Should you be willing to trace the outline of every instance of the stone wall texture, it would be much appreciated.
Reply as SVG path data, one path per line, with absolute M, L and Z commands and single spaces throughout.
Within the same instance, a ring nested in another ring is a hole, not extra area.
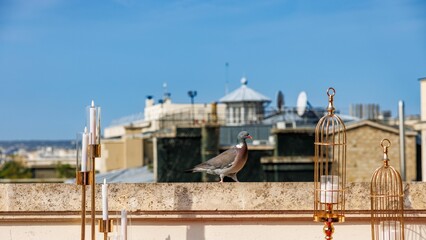
M 113 212 L 125 209 L 131 212 L 144 211 L 236 211 L 311 211 L 313 207 L 313 183 L 305 183 L 301 182 L 289 183 L 218 183 L 158 183 L 136 184 L 108 184 L 108 192 L 109 210 Z M 38 212 L 79 211 L 81 206 L 81 186 L 70 184 L 0 184 L 0 212 L 4 217 L 9 212 Z M 370 183 L 351 183 L 347 185 L 346 204 L 346 209 L 350 211 L 367 211 L 371 208 L 369 195 L 370 189 Z M 404 184 L 405 194 L 405 209 L 420 211 L 426 211 L 426 183 L 413 182 Z M 101 211 L 101 185 L 97 183 L 96 196 L 96 209 Z M 90 210 L 90 187 L 86 187 L 87 209 Z

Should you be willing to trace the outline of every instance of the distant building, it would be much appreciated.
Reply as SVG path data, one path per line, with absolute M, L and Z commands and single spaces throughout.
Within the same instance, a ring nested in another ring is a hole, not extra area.
M 347 178 L 348 182 L 366 182 L 370 181 L 372 172 L 369 170 L 373 170 L 382 164 L 383 153 L 380 144 L 381 140 L 385 138 L 389 139 L 392 145 L 389 151 L 389 156 L 392 166 L 401 173 L 399 129 L 382 123 L 368 120 L 363 120 L 346 124 L 347 136 L 348 141 L 347 146 Z M 420 177 L 417 171 L 418 167 L 417 156 L 417 149 L 416 140 L 417 134 L 415 131 L 407 129 L 405 133 L 405 148 L 406 156 L 405 160 L 406 172 L 406 182 L 417 181 L 421 178 Z
M 149 165 L 149 158 L 145 157 L 149 152 L 149 142 L 144 140 L 142 137 L 142 127 L 133 126 L 122 126 L 124 133 L 122 136 L 108 139 L 104 138 L 101 142 L 102 146 L 101 161 L 94 167 L 102 173 L 107 171 L 122 169 L 139 167 Z
M 380 105 L 378 104 L 373 104 L 369 103 L 371 104 L 351 104 L 349 108 L 349 115 L 356 118 L 363 120 L 379 120 L 387 122 L 388 124 L 392 124 L 393 120 L 391 119 L 392 117 L 392 112 L 389 110 L 385 110 L 381 111 L 380 109 Z
M 347 178 L 348 182 L 369 182 L 373 170 L 381 165 L 383 155 L 380 143 L 383 138 L 389 139 L 392 144 L 392 148 L 388 151 L 392 166 L 401 172 L 400 163 L 399 130 L 386 124 L 369 120 L 361 120 L 346 123 L 347 140 Z M 261 162 L 268 181 L 313 181 L 315 126 L 307 128 L 273 129 L 273 133 L 276 140 L 275 151 L 274 156 L 268 157 L 262 157 Z M 418 173 L 417 148 L 416 141 L 417 133 L 411 130 L 406 132 L 405 140 L 406 144 L 406 182 L 418 181 L 420 177 Z
M 244 76 L 241 80 L 242 85 L 237 89 L 226 95 L 219 100 L 222 103 L 226 104 L 226 125 L 238 125 L 257 124 L 261 123 L 264 118 L 265 114 L 265 105 L 271 102 L 269 98 L 259 93 L 252 89 L 247 86 L 248 82 Z
M 69 167 L 67 168 L 74 169 L 76 166 L 76 149 L 57 148 L 51 147 L 43 147 L 33 151 L 27 152 L 26 157 L 25 165 L 32 170 L 33 177 L 37 179 L 53 179 L 53 181 L 57 181 L 58 176 L 57 169 L 58 165 L 64 165 Z
M 378 104 L 351 104 L 349 110 L 349 114 L 354 117 L 356 117 L 360 119 L 369 119 L 371 120 L 378 119 L 380 115 L 380 108 Z
M 225 124 L 225 104 L 212 103 L 210 104 L 201 104 L 197 103 L 191 104 L 183 104 L 173 103 L 169 94 L 165 94 L 164 98 L 156 104 L 154 100 L 151 96 L 147 97 L 143 114 L 137 114 L 117 120 L 110 126 L 104 129 L 104 138 L 102 142 L 102 161 L 95 167 L 101 172 L 105 172 L 118 169 L 129 168 L 152 165 L 156 158 L 155 147 L 154 135 L 162 134 L 168 135 L 173 134 L 175 128 L 199 128 L 203 125 L 208 124 Z
M 143 114 L 137 114 L 117 120 L 114 124 L 104 129 L 104 138 L 102 142 L 102 160 L 95 167 L 101 172 L 105 172 L 118 169 L 151 165 L 156 169 L 158 161 L 158 146 L 160 138 L 165 138 L 175 137 L 179 129 L 201 128 L 205 126 L 220 126 L 220 142 L 209 156 L 213 155 L 236 143 L 236 136 L 241 129 L 249 130 L 256 139 L 252 142 L 257 145 L 268 144 L 270 134 L 271 124 L 262 125 L 265 115 L 265 107 L 271 100 L 263 95 L 248 87 L 246 78 L 242 78 L 240 87 L 220 99 L 219 103 L 205 104 L 177 104 L 172 102 L 169 94 L 165 94 L 163 99 L 156 104 L 152 97 L 147 97 Z M 201 136 L 199 133 L 192 136 Z M 177 134 L 185 139 L 184 135 Z M 260 123 L 263 127 L 258 127 Z
M 420 120 L 416 125 L 416 129 L 421 132 L 421 140 L 420 138 L 421 146 L 421 167 L 422 181 L 426 182 L 426 76 L 425 78 L 421 78 L 419 79 L 420 85 L 420 91 L 421 115 Z
M 8 141 L 0 143 L 2 145 L 0 153 L 0 167 L 7 162 L 14 161 L 21 163 L 24 168 L 31 170 L 31 178 L 25 179 L 6 179 L 5 182 L 63 182 L 65 178 L 75 176 L 76 158 L 77 153 L 73 141 Z
M 148 97 L 145 102 L 145 108 L 143 114 L 137 114 L 119 119 L 114 121 L 112 125 L 104 129 L 104 137 L 108 139 L 113 138 L 118 138 L 126 135 L 126 128 L 132 127 L 141 129 L 139 133 L 150 133 L 176 126 L 195 126 L 207 123 L 214 123 L 223 124 L 225 121 L 225 114 L 224 114 L 226 106 L 222 104 L 213 103 L 209 104 L 182 104 L 172 103 L 171 98 L 167 97 L 157 104 L 155 104 L 152 97 Z
M 183 170 L 220 153 L 236 143 L 236 136 L 240 130 L 248 130 L 255 140 L 249 142 L 250 161 L 241 173 L 241 181 L 312 181 L 315 127 L 318 121 L 325 113 L 326 101 L 323 107 L 313 107 L 306 101 L 304 112 L 295 107 L 282 107 L 274 112 L 266 112 L 265 108 L 272 100 L 247 86 L 247 79 L 243 78 L 240 87 L 220 98 L 219 103 L 207 104 L 178 104 L 172 103 L 169 95 L 156 105 L 151 97 L 147 98 L 144 113 L 133 117 L 128 117 L 105 129 L 105 138 L 102 142 L 102 159 L 98 165 L 100 172 L 107 172 L 113 170 L 146 166 L 153 171 L 154 181 L 168 182 L 212 180 L 210 178 L 197 174 L 187 175 Z M 339 115 L 347 126 L 348 144 L 348 181 L 367 181 L 371 173 L 366 170 L 380 165 L 380 141 L 384 138 L 389 138 L 394 146 L 391 155 L 395 167 L 399 169 L 398 144 L 398 129 L 380 120 L 378 104 L 364 107 L 360 105 L 352 111 L 353 116 Z M 416 132 L 406 129 L 407 181 L 414 181 L 419 179 L 417 156 Z

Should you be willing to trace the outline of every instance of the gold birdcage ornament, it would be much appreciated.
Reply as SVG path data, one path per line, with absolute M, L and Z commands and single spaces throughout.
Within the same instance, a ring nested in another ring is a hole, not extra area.
M 314 170 L 314 221 L 319 222 L 324 222 L 324 227 L 325 239 L 333 239 L 332 236 L 334 229 L 333 223 L 338 222 L 344 222 L 345 218 L 344 214 L 345 210 L 346 169 L 346 147 L 347 143 L 346 134 L 346 128 L 341 118 L 334 113 L 335 109 L 333 104 L 335 92 L 335 88 L 328 88 L 327 93 L 329 100 L 327 110 L 327 114 L 318 121 L 315 131 L 315 147 Z
M 404 222 L 403 189 L 402 180 L 399 172 L 389 165 L 388 149 L 391 145 L 391 143 L 388 139 L 384 139 L 380 142 L 383 149 L 383 165 L 375 170 L 372 176 L 370 189 L 371 199 L 371 220 L 372 240 L 404 240 Z

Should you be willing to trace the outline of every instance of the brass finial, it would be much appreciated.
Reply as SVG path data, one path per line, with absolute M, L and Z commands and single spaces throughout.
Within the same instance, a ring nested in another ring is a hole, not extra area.
M 381 141 L 381 145 L 383 149 L 383 160 L 385 165 L 388 166 L 389 157 L 388 156 L 388 149 L 391 145 L 391 143 L 389 139 L 384 139 Z
M 335 110 L 333 103 L 335 93 L 335 89 L 331 87 L 327 89 L 327 94 L 329 97 L 329 101 L 328 105 L 327 110 L 329 114 L 329 115 L 334 114 L 334 110 Z

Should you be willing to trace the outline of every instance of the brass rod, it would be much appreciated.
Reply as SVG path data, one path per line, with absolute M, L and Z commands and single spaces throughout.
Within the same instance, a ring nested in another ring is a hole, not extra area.
M 92 145 L 91 152 L 91 156 L 92 164 L 91 169 L 93 174 L 91 176 L 92 179 L 91 184 L 91 232 L 92 240 L 95 240 L 95 214 L 96 210 L 95 205 L 95 162 L 94 145 Z
M 86 214 L 86 187 L 89 183 L 89 172 L 76 171 L 76 181 L 77 185 L 81 185 L 81 217 L 80 215 L 81 221 L 81 240 L 85 240 Z
M 82 208 L 81 215 L 81 240 L 85 240 L 85 236 L 86 214 L 86 207 L 85 209 L 86 203 L 86 186 L 84 183 L 82 186 L 82 193 L 81 210 Z

